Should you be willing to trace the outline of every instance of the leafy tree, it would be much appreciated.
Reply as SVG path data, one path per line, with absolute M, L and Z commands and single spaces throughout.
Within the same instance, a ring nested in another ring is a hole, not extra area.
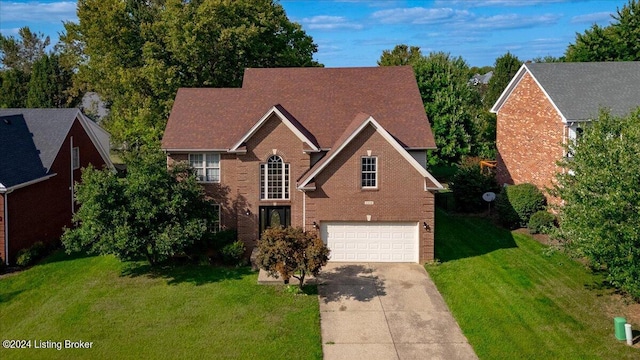
M 494 67 L 494 73 L 488 85 L 488 89 L 484 99 L 483 98 L 485 108 L 489 109 L 493 106 L 518 70 L 521 67 L 522 63 L 517 57 L 508 52 L 506 54 L 496 59 Z
M 640 44 L 638 40 L 640 37 L 640 2 L 636 0 L 630 0 L 622 9 L 618 8 L 615 15 L 611 15 L 614 21 L 609 26 L 601 27 L 596 24 L 582 34 L 577 33 L 575 43 L 569 45 L 565 53 L 566 61 L 577 62 L 616 61 L 636 61 L 640 60 Z
M 473 154 L 474 123 L 480 103 L 478 95 L 468 84 L 468 64 L 460 57 L 455 58 L 446 53 L 438 52 L 422 58 L 413 65 L 425 110 L 430 121 L 438 149 L 429 153 L 429 161 L 431 165 L 456 163 L 465 155 Z
M 58 56 L 54 54 L 49 55 L 45 54 L 38 60 L 34 64 L 28 87 L 26 106 L 30 108 L 59 108 L 75 105 L 79 99 L 70 97 L 66 90 L 72 87 L 72 74 L 70 71 L 63 69 L 60 65 Z
M 84 250 L 99 254 L 112 254 L 123 260 L 133 259 L 145 256 L 152 265 L 175 254 L 180 253 L 207 235 L 209 225 L 213 223 L 213 210 L 191 170 L 182 163 L 166 171 L 166 157 L 161 151 L 142 148 L 137 156 L 127 156 L 127 173 L 125 178 L 120 178 L 108 169 L 99 170 L 90 167 L 83 170 L 82 183 L 76 185 L 76 199 L 81 206 L 74 216 L 77 228 L 65 230 L 62 241 L 68 252 Z
M 565 62 L 566 60 L 563 56 L 559 57 L 555 57 L 550 55 L 545 55 L 547 56 L 533 58 L 531 61 L 534 63 L 550 63 Z
M 300 288 L 303 286 L 306 275 L 310 274 L 317 276 L 322 266 L 326 265 L 330 251 L 315 232 L 305 232 L 300 228 L 286 227 L 288 228 L 274 227 L 264 231 L 261 238 L 258 242 L 258 247 L 259 251 L 256 259 L 259 267 L 267 271 L 270 275 L 275 277 L 282 276 L 286 283 L 290 277 L 294 277 L 298 279 Z
M 601 113 L 597 121 L 586 127 L 582 136 L 574 143 L 569 145 L 568 151 L 574 155 L 562 161 L 564 171 L 557 176 L 558 183 L 555 194 L 563 200 L 563 205 L 560 209 L 561 236 L 566 240 L 567 247 L 576 255 L 586 257 L 594 268 L 606 268 L 608 280 L 617 287 L 640 299 L 640 164 L 637 159 L 640 152 L 640 109 L 623 118 L 617 118 L 605 112 Z
M 46 47 L 50 45 L 50 38 L 45 36 L 41 33 L 34 33 L 27 26 L 19 29 L 18 33 L 19 39 L 12 36 L 6 37 L 0 34 L 0 58 L 1 68 L 6 69 L 16 69 L 28 74 L 31 72 L 33 64 L 45 54 Z
M 178 87 L 218 87 L 241 86 L 244 68 L 252 67 L 317 66 L 311 57 L 318 48 L 298 24 L 291 22 L 280 5 L 271 0 L 241 0 L 235 1 L 213 0 L 188 1 L 176 0 L 125 1 L 115 0 L 78 0 L 78 23 L 65 23 L 66 33 L 61 37 L 64 62 L 74 62 L 78 70 L 76 85 L 86 84 L 87 88 L 97 91 L 111 106 L 110 117 L 106 124 L 117 142 L 128 144 L 152 142 L 160 138 Z
M 0 71 L 0 108 L 21 108 L 25 107 L 25 100 L 27 96 L 29 77 L 23 71 L 16 69 L 10 69 L 6 70 Z
M 404 44 L 400 44 L 395 46 L 393 50 L 384 50 L 379 61 L 376 63 L 380 66 L 389 66 L 412 65 L 421 59 L 423 55 L 422 54 L 419 47 L 413 46 L 408 46 Z

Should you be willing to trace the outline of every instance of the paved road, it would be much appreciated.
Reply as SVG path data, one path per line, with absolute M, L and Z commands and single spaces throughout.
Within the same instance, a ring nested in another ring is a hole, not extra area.
M 329 263 L 317 279 L 320 305 L 322 341 L 324 360 L 349 359 L 478 359 L 424 268 L 417 264 L 381 263 Z

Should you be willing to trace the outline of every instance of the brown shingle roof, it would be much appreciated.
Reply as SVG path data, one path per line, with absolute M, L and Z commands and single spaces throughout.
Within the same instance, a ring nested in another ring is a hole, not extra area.
M 238 89 L 183 88 L 178 91 L 164 135 L 162 147 L 166 149 L 229 149 L 248 132 L 252 126 L 274 106 L 278 104 L 309 133 L 310 137 L 322 148 L 329 148 L 335 143 L 358 113 L 369 113 L 406 148 L 435 148 L 435 142 L 425 112 L 412 68 L 404 67 L 339 68 L 291 68 L 249 69 L 245 71 L 243 87 Z

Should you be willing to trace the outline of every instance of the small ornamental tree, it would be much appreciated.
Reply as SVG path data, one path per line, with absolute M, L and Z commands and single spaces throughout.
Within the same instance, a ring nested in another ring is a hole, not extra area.
M 288 228 L 274 227 L 264 231 L 261 238 L 258 242 L 258 251 L 257 262 L 258 266 L 266 271 L 272 276 L 277 277 L 282 276 L 286 284 L 289 278 L 293 277 L 298 279 L 300 288 L 303 286 L 306 275 L 310 274 L 317 276 L 322 266 L 326 265 L 330 251 L 315 232 L 305 232 L 300 228 L 286 227 Z

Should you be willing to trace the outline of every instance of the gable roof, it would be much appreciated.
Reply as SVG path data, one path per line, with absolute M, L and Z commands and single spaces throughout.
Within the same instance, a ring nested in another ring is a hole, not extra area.
M 230 152 L 238 151 L 249 138 L 256 133 L 269 118 L 273 115 L 277 116 L 296 136 L 308 146 L 311 151 L 320 151 L 320 150 L 316 141 L 312 134 L 279 104 L 273 107 L 254 124 L 251 128 L 236 144 L 231 147 Z
M 362 113 L 358 113 L 355 117 L 347 127 L 347 128 L 336 142 L 323 158 L 319 161 L 305 174 L 299 179 L 297 189 L 305 189 L 320 172 L 325 169 L 350 142 L 368 126 L 371 126 L 395 149 L 425 178 L 425 190 L 442 189 L 442 185 L 405 150 L 372 116 Z M 426 181 L 427 179 L 435 186 L 428 186 Z
M 300 123 L 304 136 L 310 140 L 309 147 L 327 149 L 333 145 L 356 115 L 361 112 L 370 114 L 406 148 L 423 149 L 435 149 L 435 144 L 412 68 L 403 67 L 340 68 L 289 68 L 245 69 L 243 88 L 182 88 L 178 91 L 163 138 L 162 147 L 167 150 L 226 150 L 234 148 L 256 123 L 271 109 L 275 107 L 295 126 Z
M 0 186 L 5 189 L 39 179 L 51 174 L 51 168 L 74 122 L 78 119 L 93 142 L 107 164 L 112 167 L 108 154 L 108 134 L 96 124 L 90 124 L 91 120 L 87 119 L 78 109 L 70 108 L 68 109 L 0 109 Z M 106 141 L 107 149 L 103 149 Z
M 612 115 L 623 116 L 640 105 L 640 62 L 591 62 L 587 63 L 524 63 L 492 108 L 492 112 L 497 113 L 526 73 L 530 74 L 557 110 L 564 122 L 589 120 L 597 117 L 601 108 L 606 108 L 610 110 Z

